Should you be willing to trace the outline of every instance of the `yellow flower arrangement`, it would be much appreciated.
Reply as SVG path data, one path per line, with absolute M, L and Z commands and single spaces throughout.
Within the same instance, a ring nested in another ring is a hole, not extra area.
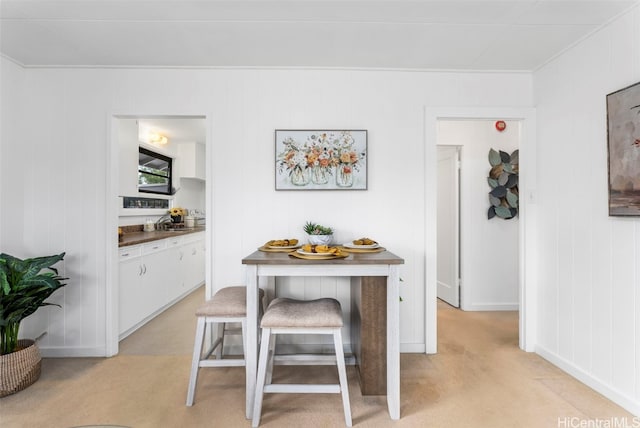
M 179 207 L 174 207 L 169 210 L 169 213 L 172 218 L 173 217 L 182 216 L 186 214 L 184 209 Z

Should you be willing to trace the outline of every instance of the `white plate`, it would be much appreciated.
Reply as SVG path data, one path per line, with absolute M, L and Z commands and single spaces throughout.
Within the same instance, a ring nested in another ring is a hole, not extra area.
M 301 249 L 299 249 L 295 251 L 301 255 L 310 256 L 334 256 L 337 254 L 333 253 L 318 253 L 306 252 Z
M 271 245 L 266 248 L 273 249 L 295 249 L 300 247 L 300 245 L 286 246 L 275 246 Z
M 346 248 L 359 249 L 374 249 L 379 247 L 379 245 L 378 243 L 367 245 L 356 245 L 352 243 L 346 243 L 342 245 Z

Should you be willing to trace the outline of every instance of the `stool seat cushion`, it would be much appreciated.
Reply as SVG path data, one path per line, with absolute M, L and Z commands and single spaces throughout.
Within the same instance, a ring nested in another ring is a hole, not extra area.
M 342 312 L 340 304 L 336 299 L 328 298 L 324 298 L 308 301 L 303 301 L 286 298 L 276 298 L 269 305 L 262 319 L 261 324 L 262 327 L 271 328 L 283 327 L 288 328 L 339 327 L 343 327 L 343 321 Z
M 196 316 L 225 317 L 246 317 L 246 286 L 230 286 L 218 290 L 212 298 L 206 302 L 196 310 Z M 262 300 L 265 291 L 259 288 L 259 300 Z

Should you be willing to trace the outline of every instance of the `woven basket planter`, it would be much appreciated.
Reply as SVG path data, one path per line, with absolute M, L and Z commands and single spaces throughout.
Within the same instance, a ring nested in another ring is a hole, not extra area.
M 41 358 L 39 350 L 37 346 L 33 340 L 22 339 L 18 341 L 18 347 L 24 349 L 5 355 L 0 355 L 0 397 L 2 397 L 13 394 L 31 385 L 40 377 L 41 369 Z

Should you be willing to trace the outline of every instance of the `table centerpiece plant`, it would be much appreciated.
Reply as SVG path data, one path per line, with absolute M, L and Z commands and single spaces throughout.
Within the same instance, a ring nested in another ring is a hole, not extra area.
M 40 375 L 41 359 L 35 340 L 27 339 L 18 340 L 19 327 L 22 320 L 35 312 L 41 307 L 51 305 L 60 306 L 44 301 L 56 290 L 66 285 L 63 281 L 69 279 L 58 276 L 58 270 L 52 266 L 64 259 L 65 253 L 56 255 L 24 259 L 20 259 L 4 253 L 0 254 L 0 365 L 4 367 L 0 383 L 0 397 L 12 394 L 34 383 Z
M 308 234 L 308 240 L 309 244 L 316 245 L 328 245 L 332 242 L 333 236 L 333 228 L 324 226 L 311 222 L 307 222 L 303 228 L 304 232 Z

